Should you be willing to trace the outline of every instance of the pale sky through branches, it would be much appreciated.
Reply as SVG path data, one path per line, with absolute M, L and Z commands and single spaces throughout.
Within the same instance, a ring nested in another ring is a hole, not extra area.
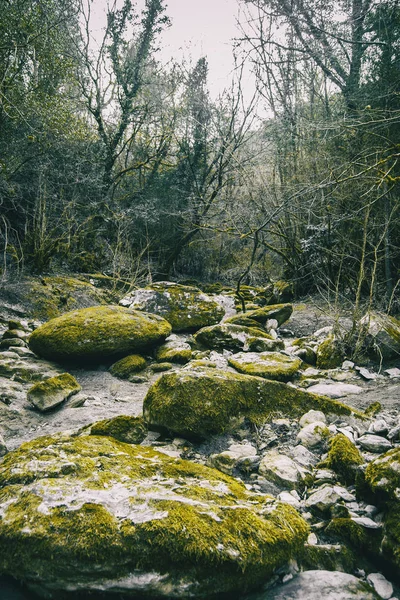
M 194 65 L 201 56 L 206 56 L 209 64 L 209 89 L 212 97 L 216 98 L 225 88 L 230 86 L 234 64 L 232 46 L 232 39 L 238 35 L 236 24 L 238 13 L 238 0 L 166 0 L 166 13 L 170 19 L 171 26 L 163 31 L 159 39 L 161 50 L 158 55 L 163 63 L 175 58 L 179 63 L 183 58 Z M 92 35 L 99 40 L 101 30 L 104 24 L 107 0 L 95 0 L 92 6 Z M 144 4 L 143 0 L 138 0 L 137 6 L 139 11 Z

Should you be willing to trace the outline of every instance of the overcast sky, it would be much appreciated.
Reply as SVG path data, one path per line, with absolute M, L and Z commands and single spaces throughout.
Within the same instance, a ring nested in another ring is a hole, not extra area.
M 201 56 L 207 56 L 209 67 L 209 90 L 214 99 L 231 83 L 233 66 L 234 68 L 231 40 L 238 35 L 236 24 L 239 9 L 238 0 L 166 0 L 166 13 L 171 21 L 171 26 L 163 32 L 160 38 L 162 49 L 159 56 L 165 63 L 173 57 L 179 61 L 184 57 L 194 65 Z M 95 39 L 101 39 L 101 31 L 105 24 L 105 12 L 108 0 L 93 0 L 92 11 L 91 32 Z M 137 0 L 137 6 L 140 10 L 144 5 L 144 0 Z
M 238 33 L 236 26 L 238 11 L 238 0 L 166 0 L 167 7 L 166 11 L 171 21 L 171 26 L 162 36 L 163 49 L 162 54 L 166 59 L 172 57 L 179 59 L 183 56 L 191 57 L 193 64 L 200 56 L 207 56 L 209 65 L 209 87 L 211 94 L 215 97 L 230 83 L 233 66 L 233 59 L 231 41 Z

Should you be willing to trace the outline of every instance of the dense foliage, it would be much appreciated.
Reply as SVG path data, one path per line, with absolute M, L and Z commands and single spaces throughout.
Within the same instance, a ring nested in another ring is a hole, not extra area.
M 5 0 L 0 16 L 0 247 L 3 279 L 21 271 L 47 272 L 52 270 L 101 271 L 139 282 L 174 277 L 232 281 L 239 278 L 249 283 L 284 277 L 292 281 L 298 293 L 320 290 L 329 298 L 349 296 L 357 307 L 365 300 L 395 310 L 400 272 L 399 195 L 400 73 L 400 8 L 398 0 L 242 0 L 242 28 L 236 44 L 236 55 L 249 61 L 255 71 L 259 104 L 268 116 L 256 121 L 255 102 L 244 108 L 239 65 L 234 85 L 217 101 L 212 101 L 207 90 L 208 62 L 203 58 L 194 65 L 161 65 L 157 53 L 168 19 L 163 0 L 147 0 L 141 12 L 131 0 L 109 5 L 102 40 L 92 36 L 92 0 Z

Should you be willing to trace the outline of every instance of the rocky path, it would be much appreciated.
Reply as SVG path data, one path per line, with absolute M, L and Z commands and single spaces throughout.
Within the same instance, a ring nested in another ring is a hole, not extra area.
M 235 489 L 235 495 L 248 494 L 254 511 L 258 495 L 269 494 L 300 516 L 297 537 L 292 540 L 292 560 L 281 559 L 271 572 L 265 563 L 265 591 L 247 595 L 248 583 L 237 575 L 238 590 L 209 596 L 284 600 L 286 591 L 295 600 L 302 598 L 394 600 L 400 595 L 396 578 L 400 537 L 396 530 L 399 513 L 396 474 L 400 467 L 400 372 L 395 358 L 381 369 L 376 365 L 360 366 L 345 360 L 336 361 L 329 316 L 305 305 L 296 306 L 291 319 L 285 323 L 288 308 L 250 310 L 245 319 L 234 315 L 230 302 L 224 301 L 230 309 L 222 325 L 207 325 L 194 335 L 179 332 L 145 356 L 146 369 L 123 379 L 109 372 L 112 361 L 94 366 L 74 366 L 48 361 L 33 354 L 26 343 L 32 327 L 27 321 L 4 323 L 0 345 L 0 424 L 4 461 L 0 468 L 0 478 L 25 469 L 23 454 L 8 472 L 13 450 L 44 435 L 56 436 L 50 441 L 51 455 L 58 456 L 56 467 L 61 505 L 79 506 L 78 498 L 96 498 L 77 490 L 61 499 L 64 482 L 69 491 L 74 480 L 68 480 L 72 466 L 94 447 L 85 426 L 124 415 L 141 419 L 144 410 L 150 429 L 139 446 L 132 445 L 132 461 L 136 460 L 136 448 L 145 448 L 143 460 L 160 461 L 157 473 L 173 468 L 177 458 L 209 470 L 196 473 L 201 485 L 214 487 L 221 476 L 220 487 L 234 480 L 244 487 Z M 54 409 L 41 412 L 27 400 L 32 383 L 56 377 L 67 369 L 82 389 Z M 112 589 L 115 594 L 129 593 L 130 597 L 190 597 L 177 586 L 175 567 L 168 567 L 170 592 L 154 580 L 149 589 L 132 584 L 95 583 L 91 592 Z M 32 584 L 32 573 L 22 577 L 30 583 L 31 591 L 22 590 L 7 578 L 0 579 L 0 600 L 32 600 L 32 588 L 41 594 L 66 585 L 58 573 L 52 583 Z M 214 548 L 223 561 L 240 561 L 247 550 L 233 538 L 230 550 L 221 539 Z M 170 494 L 193 494 L 185 474 L 178 477 Z M 89 478 L 109 469 L 117 474 L 122 465 L 105 463 L 86 474 Z M 73 600 L 86 596 L 82 582 L 69 582 Z M 48 449 L 27 449 L 33 465 L 35 452 L 40 464 Z M 24 475 L 19 493 L 30 494 L 37 484 L 28 483 Z M 219 522 L 225 509 L 214 498 L 215 522 Z M 336 364 L 326 364 L 326 345 L 330 344 Z M 165 491 L 158 490 L 149 502 L 165 502 Z M 120 494 L 124 480 L 110 488 L 110 497 Z M 136 511 L 133 518 L 142 524 L 150 518 Z M 198 566 L 210 560 L 198 550 Z M 205 576 L 199 597 L 208 597 Z M 234 398 L 227 414 L 224 398 Z M 103 456 L 120 453 L 110 446 Z M 38 475 L 43 490 L 48 476 Z M 8 508 L 2 508 L 0 495 L 0 517 L 4 518 Z M 139 301 L 148 300 L 149 292 L 138 295 Z M 169 511 L 158 509 L 157 515 L 167 515 Z M 59 505 L 51 501 L 46 511 Z M 356 410 L 351 412 L 338 401 Z M 73 457 L 63 465 L 67 454 Z M 196 505 L 198 496 L 190 496 Z M 143 496 L 146 507 L 150 498 Z

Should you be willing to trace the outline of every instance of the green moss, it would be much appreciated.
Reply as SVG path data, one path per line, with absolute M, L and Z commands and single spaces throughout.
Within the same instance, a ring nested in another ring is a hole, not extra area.
M 110 438 L 57 436 L 38 439 L 23 445 L 7 457 L 0 466 L 0 503 L 2 511 L 0 522 L 0 572 L 48 584 L 54 590 L 67 588 L 69 583 L 78 581 L 82 584 L 123 577 L 133 573 L 147 573 L 156 571 L 168 577 L 201 582 L 203 596 L 248 589 L 260 583 L 273 574 L 274 570 L 298 554 L 308 533 L 308 526 L 292 507 L 275 502 L 271 498 L 248 492 L 244 485 L 217 471 L 194 463 L 168 457 L 149 448 L 127 445 Z M 116 495 L 123 486 L 126 490 L 121 502 L 126 502 L 128 493 L 132 513 L 126 516 L 129 506 L 121 511 Z M 92 498 L 104 498 L 105 506 L 93 500 L 83 501 L 93 487 L 96 491 Z M 62 466 L 68 462 L 75 467 L 68 472 L 62 474 Z M 57 468 L 60 476 L 53 480 Z
M 306 544 L 300 559 L 300 563 L 303 570 L 317 570 L 340 571 L 347 573 L 353 572 L 357 564 L 357 557 L 355 553 L 344 545 L 312 545 Z
M 81 297 L 86 303 L 97 304 L 103 304 L 106 300 L 105 296 L 91 284 L 72 277 L 55 277 L 46 277 L 32 280 L 27 298 L 32 304 L 32 317 L 42 320 L 48 320 L 56 317 L 79 306 Z
M 293 359 L 283 354 L 274 352 L 257 353 L 246 353 L 237 353 L 227 360 L 229 364 L 241 373 L 262 377 L 273 380 L 286 382 L 293 378 L 303 363 L 300 359 Z
M 322 369 L 332 369 L 340 366 L 344 359 L 344 353 L 338 340 L 332 337 L 328 337 L 325 341 L 320 344 L 317 351 L 317 368 Z
M 224 315 L 225 311 L 219 304 L 196 287 L 176 284 L 169 282 L 160 282 L 135 291 L 132 295 L 127 297 L 127 304 L 133 302 L 132 307 L 162 316 L 172 325 L 173 331 L 193 331 L 205 326 L 219 322 Z
M 34 331 L 30 337 L 29 344 L 32 351 L 39 355 L 49 359 L 65 361 L 87 360 L 85 361 L 102 360 L 115 356 L 122 356 L 163 341 L 171 332 L 171 326 L 163 319 L 157 316 L 130 310 L 117 306 L 98 306 L 70 312 L 51 320 Z
M 97 422 L 90 426 L 90 431 L 91 435 L 110 436 L 122 442 L 125 442 L 131 444 L 139 444 L 143 441 L 147 434 L 147 429 L 142 418 L 140 417 L 133 417 L 122 415 L 116 417 Z
M 398 491 L 400 488 L 400 448 L 394 448 L 380 456 L 368 465 L 365 471 L 365 483 L 374 494 L 381 500 L 398 500 Z
M 146 361 L 143 357 L 139 355 L 134 354 L 126 357 L 120 360 L 113 364 L 110 368 L 110 373 L 116 377 L 123 379 L 128 379 L 131 374 L 139 372 L 146 368 Z
M 333 538 L 350 545 L 355 551 L 362 552 L 378 556 L 382 538 L 382 529 L 368 529 L 355 522 L 349 518 L 337 518 L 331 520 L 325 530 L 326 535 L 332 536 Z
M 372 403 L 365 409 L 364 414 L 368 417 L 372 417 L 374 416 L 382 410 L 382 406 L 380 402 L 377 401 Z
M 222 512 L 216 508 L 215 515 L 203 514 L 200 519 L 198 513 L 194 507 L 188 504 L 178 504 L 165 500 L 155 502 L 156 509 L 168 511 L 168 519 L 150 521 L 141 528 L 148 544 L 154 544 L 174 560 L 183 560 L 188 563 L 205 562 L 210 564 L 227 563 L 237 564 L 237 557 L 240 556 L 239 564 L 242 571 L 262 569 L 265 575 L 271 575 L 276 567 L 286 562 L 290 556 L 298 553 L 302 547 L 299 541 L 304 539 L 307 532 L 307 525 L 291 506 L 280 504 L 280 511 L 272 512 L 268 521 L 263 521 L 254 513 L 245 508 L 235 507 L 225 507 Z M 182 529 L 182 523 L 189 525 Z M 170 543 L 173 535 L 174 545 Z M 279 538 L 279 545 L 275 544 Z
M 357 467 L 365 462 L 359 451 L 349 439 L 344 434 L 338 434 L 329 441 L 329 449 L 327 458 L 318 466 L 334 470 L 338 475 L 340 480 L 347 485 L 354 484 L 355 480 L 356 472 Z
M 280 326 L 289 319 L 293 311 L 293 306 L 290 304 L 278 304 L 274 305 L 271 305 L 246 312 L 245 314 L 240 314 L 230 317 L 223 322 L 247 326 L 254 326 L 251 324 L 255 322 L 255 326 L 265 326 L 268 320 L 273 319 L 278 320 L 278 326 Z
M 151 425 L 165 428 L 184 436 L 201 438 L 227 431 L 245 417 L 256 423 L 261 423 L 271 417 L 281 415 L 300 416 L 312 408 L 328 413 L 343 414 L 361 414 L 342 403 L 295 388 L 282 383 L 251 376 L 221 371 L 217 369 L 200 369 L 191 371 L 183 370 L 165 374 L 151 386 L 144 400 L 144 419 Z
M 80 391 L 81 387 L 74 377 L 68 373 L 63 373 L 63 374 L 52 377 L 33 385 L 27 392 L 27 398 L 29 402 L 42 411 L 48 410 L 58 405 L 72 395 Z
M 170 362 L 180 364 L 185 364 L 190 361 L 192 355 L 192 351 L 189 344 L 176 342 L 177 341 L 170 341 L 172 342 L 167 342 L 159 347 L 156 351 L 156 357 L 157 361 L 162 362 Z

